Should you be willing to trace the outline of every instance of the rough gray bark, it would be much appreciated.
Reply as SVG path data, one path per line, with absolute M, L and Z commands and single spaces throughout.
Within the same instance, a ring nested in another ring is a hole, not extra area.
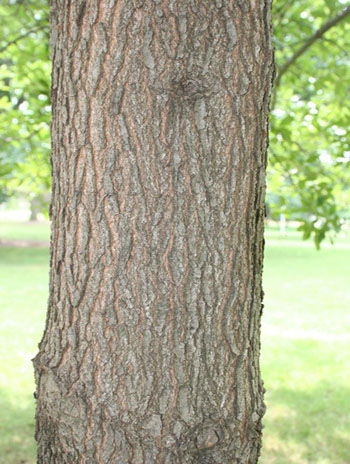
M 268 107 L 273 69 L 273 54 L 270 39 L 270 0 L 132 0 L 52 0 L 53 79 L 52 84 L 52 148 L 53 182 L 50 296 L 46 328 L 35 363 L 38 405 L 36 434 L 39 464 L 109 463 L 113 464 L 170 463 L 257 463 L 261 442 L 261 419 L 264 413 L 263 394 L 259 365 L 264 202 Z

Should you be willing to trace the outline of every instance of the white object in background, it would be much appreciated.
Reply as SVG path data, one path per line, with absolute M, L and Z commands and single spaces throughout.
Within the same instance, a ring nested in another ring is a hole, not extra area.
M 282 235 L 286 235 L 286 217 L 282 212 L 280 215 L 280 234 Z

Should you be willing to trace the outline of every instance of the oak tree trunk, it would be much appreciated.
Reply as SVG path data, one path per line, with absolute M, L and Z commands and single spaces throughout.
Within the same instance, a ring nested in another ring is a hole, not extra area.
M 34 363 L 36 372 L 38 464 L 49 464 L 256 463 L 261 445 L 261 419 L 264 413 L 263 392 L 259 363 L 264 205 L 268 107 L 273 69 L 273 55 L 270 37 L 270 0 L 52 0 L 51 11 L 53 66 L 52 85 L 52 150 L 53 184 L 50 295 L 46 329 Z

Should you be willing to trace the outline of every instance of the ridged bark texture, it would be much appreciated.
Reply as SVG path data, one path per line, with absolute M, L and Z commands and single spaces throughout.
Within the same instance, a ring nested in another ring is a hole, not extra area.
M 273 70 L 273 53 L 270 38 L 270 0 L 74 0 L 53 0 L 51 6 L 53 70 L 52 89 L 52 149 L 53 183 L 50 297 L 45 333 L 35 363 L 38 402 L 36 434 L 39 464 L 117 464 L 188 463 L 229 464 L 257 463 L 261 441 L 261 420 L 264 410 L 259 364 L 264 204 L 268 107 Z

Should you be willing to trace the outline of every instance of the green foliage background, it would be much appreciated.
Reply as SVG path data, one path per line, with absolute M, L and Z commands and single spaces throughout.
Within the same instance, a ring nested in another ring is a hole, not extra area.
M 346 102 L 350 88 L 350 24 L 349 20 L 350 8 L 346 17 L 328 30 L 322 37 L 317 40 L 292 64 L 279 81 L 279 74 L 285 64 L 326 22 L 340 14 L 350 3 L 347 1 L 331 0 L 296 1 L 278 0 L 274 2 L 274 15 L 273 19 L 277 75 L 272 102 L 270 141 L 270 160 L 268 180 L 268 204 L 275 214 L 283 211 L 288 217 L 301 221 L 301 229 L 305 238 L 313 237 L 317 246 L 324 238 L 327 232 L 338 231 L 345 219 L 349 219 L 350 209 L 350 146 L 349 133 L 350 109 Z
M 48 2 L 41 0 L 27 0 L 23 1 L 9 1 L 0 5 L 0 84 L 0 187 L 2 198 L 20 191 L 25 192 L 29 197 L 47 192 L 50 187 L 50 163 L 49 159 L 50 145 L 49 125 L 50 119 L 50 77 L 48 7 Z

